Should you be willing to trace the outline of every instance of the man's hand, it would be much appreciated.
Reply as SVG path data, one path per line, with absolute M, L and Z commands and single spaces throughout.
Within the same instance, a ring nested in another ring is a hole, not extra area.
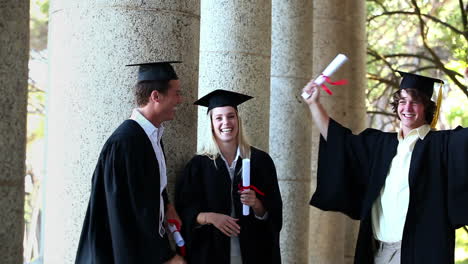
M 171 204 L 167 204 L 166 217 L 166 219 L 173 219 L 179 222 L 182 227 L 182 222 L 176 211 L 175 207 Z
M 325 109 L 321 104 L 319 99 L 320 97 L 321 88 L 311 80 L 303 89 L 303 91 L 311 95 L 308 99 L 305 99 L 305 101 L 309 106 L 309 110 L 311 111 L 312 117 L 321 134 L 325 140 L 327 140 L 329 120 L 330 119 Z
M 309 105 L 314 104 L 319 102 L 320 92 L 321 89 L 320 88 L 317 84 L 316 85 L 312 79 L 311 81 L 309 81 L 303 89 L 303 92 L 305 92 L 311 95 L 308 99 L 305 99 L 305 102 Z
M 167 264 L 186 264 L 186 263 L 185 259 L 181 256 L 176 254 L 175 256 L 166 262 L 164 263 Z

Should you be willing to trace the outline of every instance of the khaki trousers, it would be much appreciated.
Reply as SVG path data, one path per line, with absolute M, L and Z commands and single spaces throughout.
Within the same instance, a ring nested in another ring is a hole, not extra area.
M 377 264 L 400 264 L 401 252 L 401 241 L 392 243 L 389 243 L 378 241 L 378 246 L 374 259 L 374 263 Z

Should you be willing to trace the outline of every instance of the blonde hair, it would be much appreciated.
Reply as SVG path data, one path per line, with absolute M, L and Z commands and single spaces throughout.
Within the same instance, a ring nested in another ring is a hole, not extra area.
M 202 147 L 200 151 L 197 152 L 198 155 L 204 155 L 208 157 L 213 160 L 217 159 L 221 153 L 218 145 L 217 144 L 212 123 L 212 108 L 207 114 L 208 119 L 209 127 L 211 134 L 210 140 L 206 141 Z M 238 122 L 238 133 L 237 137 L 238 141 L 238 146 L 240 150 L 240 156 L 243 160 L 244 158 L 250 159 L 251 152 L 250 147 L 251 147 L 246 136 L 243 128 L 242 121 L 237 110 L 234 107 Z

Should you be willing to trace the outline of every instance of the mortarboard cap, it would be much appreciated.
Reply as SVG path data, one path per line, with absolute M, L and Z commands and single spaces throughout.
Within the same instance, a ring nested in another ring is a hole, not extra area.
M 443 81 L 439 79 L 432 78 L 410 73 L 400 71 L 396 71 L 402 76 L 401 84 L 400 82 L 400 88 L 402 89 L 413 88 L 418 90 L 422 92 L 428 96 L 430 99 L 432 96 L 434 85 L 434 83 L 443 83 Z
M 230 91 L 220 89 L 216 89 L 218 90 L 213 91 L 194 102 L 195 105 L 198 105 L 208 107 L 208 111 L 214 108 L 218 107 L 227 106 L 231 106 L 237 109 L 237 106 L 243 103 L 248 100 L 252 99 L 253 97 L 246 95 Z
M 179 79 L 177 75 L 171 64 L 172 63 L 179 63 L 182 61 L 165 61 L 163 62 L 142 63 L 136 64 L 130 64 L 125 66 L 139 66 L 138 73 L 138 82 L 143 81 L 158 81 L 175 80 Z

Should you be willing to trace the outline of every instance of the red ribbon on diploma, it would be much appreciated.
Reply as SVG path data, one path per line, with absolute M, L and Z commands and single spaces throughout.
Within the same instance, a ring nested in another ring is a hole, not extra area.
M 263 196 L 265 195 L 264 193 L 259 190 L 259 189 L 252 185 L 248 186 L 241 186 L 241 183 L 240 185 L 239 183 L 238 188 L 241 191 L 251 189 L 252 189 L 257 193 Z
M 174 224 L 176 228 L 176 229 L 179 233 L 181 231 L 181 227 L 180 222 L 175 219 L 167 219 L 167 222 L 170 224 Z M 180 255 L 184 257 L 186 256 L 186 252 L 185 245 L 181 247 L 178 248 L 180 249 L 179 251 Z
M 329 76 L 324 76 L 326 75 L 321 74 L 325 80 L 325 82 L 331 85 L 342 85 L 347 84 L 347 80 L 345 79 L 343 79 L 338 81 L 332 82 Z M 324 84 L 321 85 L 321 86 L 324 91 L 331 95 L 333 94 L 329 88 Z

